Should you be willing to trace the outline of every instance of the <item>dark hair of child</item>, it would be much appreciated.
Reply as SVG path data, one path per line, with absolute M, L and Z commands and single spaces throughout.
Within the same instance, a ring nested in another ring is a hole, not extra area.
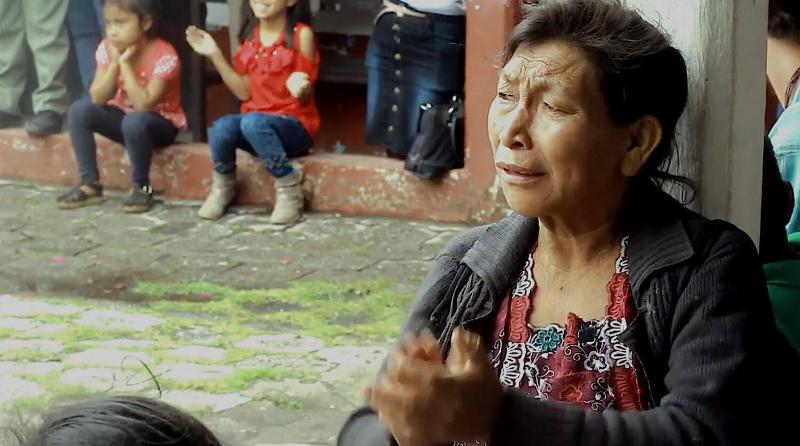
M 141 22 L 145 17 L 150 16 L 152 20 L 152 26 L 146 31 L 146 38 L 156 38 L 159 34 L 159 28 L 162 9 L 161 0 L 103 0 L 103 6 L 110 5 L 114 5 L 126 11 L 134 12 L 138 17 Z
M 287 48 L 294 48 L 294 28 L 299 23 L 310 24 L 311 18 L 311 12 L 308 0 L 298 0 L 296 4 L 287 8 L 287 21 L 284 40 Z M 238 38 L 242 43 L 251 36 L 255 27 L 259 22 L 255 16 L 250 6 L 249 1 L 245 0 L 242 4 L 242 9 L 241 13 L 242 19 L 242 24 L 238 34 Z
M 21 446 L 152 446 L 159 445 L 182 446 L 221 446 L 220 440 L 201 422 L 191 415 L 173 406 L 158 400 L 137 396 L 118 395 L 92 399 L 55 408 L 43 415 L 43 423 L 35 430 L 27 435 L 20 435 Z

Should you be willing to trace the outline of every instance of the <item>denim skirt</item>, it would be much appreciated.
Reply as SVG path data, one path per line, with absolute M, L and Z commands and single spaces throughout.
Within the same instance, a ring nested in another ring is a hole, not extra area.
M 393 155 L 403 157 L 407 155 L 419 130 L 422 104 L 436 105 L 448 103 L 454 95 L 463 93 L 466 25 L 465 17 L 426 13 L 426 17 L 402 16 L 388 13 L 381 16 L 376 24 L 367 49 L 366 62 L 368 74 L 366 140 L 368 144 L 382 146 Z

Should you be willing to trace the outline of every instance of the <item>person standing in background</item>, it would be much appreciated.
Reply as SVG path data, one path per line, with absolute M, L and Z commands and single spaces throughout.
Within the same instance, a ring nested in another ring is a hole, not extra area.
M 69 41 L 66 23 L 68 2 L 61 0 L 0 0 L 0 45 L 3 49 L 0 53 L 0 123 L 0 129 L 19 125 L 22 113 L 20 102 L 25 91 L 27 81 L 31 76 L 31 69 L 35 69 L 38 84 L 33 93 L 32 101 L 34 116 L 25 124 L 25 129 L 31 136 L 42 137 L 62 131 L 63 117 L 68 105 L 68 91 L 64 81 L 65 69 L 69 54 Z M 29 65 L 28 48 L 33 57 L 33 66 Z
M 95 51 L 103 37 L 103 28 L 102 5 L 101 0 L 69 0 L 69 5 L 67 13 L 67 19 L 69 31 L 73 46 L 82 85 L 85 93 L 89 89 L 96 69 L 95 56 Z
M 789 341 L 796 350 L 800 352 L 800 232 L 787 236 L 784 227 L 793 213 L 794 201 L 791 185 L 781 178 L 770 140 L 766 140 L 764 146 L 762 184 L 762 196 L 760 246 L 759 252 L 766 277 L 770 297 L 777 326 L 781 332 Z
M 404 1 L 384 0 L 375 22 L 375 27 L 369 43 L 366 58 L 368 77 L 366 143 L 384 147 L 390 156 L 400 158 L 406 157 L 418 133 L 423 104 L 439 105 L 448 103 L 454 95 L 459 95 L 463 92 L 466 24 L 466 9 L 464 0 L 408 0 Z
M 795 0 L 769 0 L 769 7 L 767 50 L 767 72 L 769 80 L 784 110 L 768 134 L 774 149 L 774 153 L 783 179 L 791 183 L 795 197 L 794 211 L 786 227 L 788 233 L 800 232 L 800 204 L 797 200 L 800 196 L 800 90 L 797 85 L 800 80 L 800 3 Z

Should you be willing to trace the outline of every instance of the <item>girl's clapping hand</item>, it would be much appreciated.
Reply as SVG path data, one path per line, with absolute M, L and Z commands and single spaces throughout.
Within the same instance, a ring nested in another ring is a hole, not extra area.
M 211 56 L 220 52 L 219 46 L 212 36 L 209 33 L 194 26 L 189 26 L 186 31 L 186 40 L 193 50 L 199 54 L 205 56 Z

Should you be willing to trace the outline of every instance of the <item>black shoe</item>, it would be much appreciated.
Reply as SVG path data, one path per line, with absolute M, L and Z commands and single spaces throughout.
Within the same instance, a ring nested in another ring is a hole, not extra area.
M 25 125 L 25 129 L 30 136 L 35 137 L 45 137 L 62 131 L 63 123 L 63 116 L 53 111 L 43 111 L 38 113 Z
M 61 209 L 75 209 L 91 205 L 100 204 L 103 200 L 103 187 L 98 183 L 83 183 L 70 191 L 62 195 L 57 198 L 57 207 Z
M 15 127 L 19 126 L 21 123 L 21 118 L 18 116 L 6 113 L 0 111 L 0 129 Z
M 125 201 L 123 205 L 123 209 L 125 213 L 141 213 L 149 211 L 153 204 L 153 190 L 148 184 L 143 186 L 135 186 L 132 190 L 129 196 Z

